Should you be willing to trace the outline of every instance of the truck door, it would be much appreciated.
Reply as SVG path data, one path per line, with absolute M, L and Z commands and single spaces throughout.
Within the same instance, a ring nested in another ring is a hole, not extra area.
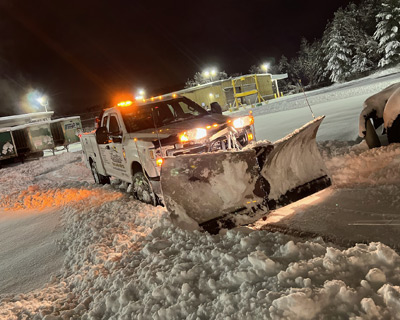
M 106 158 L 107 167 L 106 169 L 107 173 L 111 175 L 126 181 L 130 181 L 129 176 L 127 169 L 127 161 L 124 149 L 122 144 L 123 136 L 122 138 L 123 133 L 116 114 L 110 114 L 107 127 L 110 139 L 110 143 L 104 146 L 104 155 Z
M 109 141 L 105 144 L 99 144 L 98 147 L 100 153 L 100 157 L 102 160 L 105 171 L 107 175 L 113 175 L 112 170 L 112 166 L 110 154 L 109 149 L 110 151 L 110 141 Z M 106 127 L 108 132 L 108 116 L 104 116 L 101 123 L 100 127 Z

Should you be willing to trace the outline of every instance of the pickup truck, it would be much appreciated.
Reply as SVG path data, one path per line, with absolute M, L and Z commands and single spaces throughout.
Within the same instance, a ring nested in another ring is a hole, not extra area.
M 220 108 L 213 108 L 214 113 L 210 113 L 188 98 L 173 94 L 150 99 L 140 103 L 129 101 L 122 102 L 117 105 L 104 110 L 100 116 L 97 130 L 90 133 L 82 134 L 81 142 L 87 165 L 91 169 L 95 182 L 99 184 L 110 183 L 110 176 L 131 184 L 129 188 L 140 201 L 156 205 L 160 200 L 161 191 L 160 182 L 161 167 L 164 158 L 187 154 L 195 154 L 234 149 L 239 150 L 255 140 L 254 120 L 251 115 L 234 118 L 223 115 Z

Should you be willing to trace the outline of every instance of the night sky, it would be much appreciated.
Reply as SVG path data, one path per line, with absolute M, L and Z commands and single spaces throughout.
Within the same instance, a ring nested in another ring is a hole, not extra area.
M 9 115 L 33 111 L 30 104 L 39 92 L 49 95 L 49 107 L 59 115 L 82 113 L 90 106 L 109 104 L 114 100 L 132 95 L 137 88 L 144 88 L 149 95 L 156 95 L 183 88 L 185 81 L 196 73 L 210 66 L 229 73 L 247 73 L 251 65 L 278 60 L 282 54 L 290 58 L 296 55 L 302 37 L 312 40 L 321 37 L 328 19 L 332 19 L 334 11 L 350 2 L 344 0 L 330 1 L 250 0 L 178 1 L 79 0 L 25 1 L 0 0 L 0 115 Z

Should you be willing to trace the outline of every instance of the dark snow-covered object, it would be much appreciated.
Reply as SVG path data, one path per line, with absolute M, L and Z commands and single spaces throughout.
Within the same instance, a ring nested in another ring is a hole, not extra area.
M 383 116 L 384 122 L 384 127 L 386 128 L 389 142 L 390 143 L 400 142 L 400 87 L 394 91 L 394 92 L 389 98 L 387 102 L 385 107 Z
M 400 119 L 398 119 L 400 112 L 400 83 L 395 83 L 386 88 L 365 100 L 362 111 L 359 118 L 359 136 L 365 138 L 367 131 L 366 127 L 368 121 L 372 118 L 375 129 L 376 129 L 384 123 L 385 130 L 390 132 L 388 138 L 389 142 L 395 142 L 393 140 L 395 132 L 399 135 L 398 131 L 400 130 Z
M 190 227 L 197 223 L 203 225 L 205 229 L 214 228 L 223 222 L 223 226 L 227 227 L 250 222 L 251 218 L 259 218 L 259 214 L 265 214 L 269 208 L 273 208 L 293 202 L 329 186 L 331 182 L 328 173 L 316 144 L 316 135 L 319 127 L 324 117 L 319 117 L 282 139 L 272 144 L 268 141 L 261 141 L 240 151 L 232 152 L 223 152 L 188 155 L 166 158 L 162 167 L 161 180 L 161 187 L 166 207 L 173 217 L 181 226 Z

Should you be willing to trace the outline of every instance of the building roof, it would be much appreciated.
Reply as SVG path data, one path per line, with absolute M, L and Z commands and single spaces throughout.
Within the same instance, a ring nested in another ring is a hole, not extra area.
M 288 78 L 288 74 L 286 73 L 284 74 L 280 74 L 272 75 L 271 73 L 271 79 L 274 80 L 281 80 L 286 79 Z
M 231 77 L 226 79 L 218 80 L 199 85 L 193 87 L 187 88 L 177 91 L 175 92 L 179 94 L 195 91 L 199 89 L 210 87 L 221 84 L 222 83 L 226 81 L 238 80 L 239 79 L 254 76 L 259 76 L 257 77 L 266 76 L 270 76 L 272 80 L 282 80 L 288 78 L 288 77 L 287 73 L 283 74 L 277 74 L 275 75 L 267 73 L 263 73 L 265 74 L 249 74 L 243 75 L 236 77 Z
M 47 112 L 40 112 L 17 115 L 16 115 L 4 117 L 0 117 L 0 128 L 10 127 L 15 126 L 22 125 L 34 122 L 44 121 L 46 119 L 51 119 L 52 114 L 53 116 L 54 111 L 49 111 Z

